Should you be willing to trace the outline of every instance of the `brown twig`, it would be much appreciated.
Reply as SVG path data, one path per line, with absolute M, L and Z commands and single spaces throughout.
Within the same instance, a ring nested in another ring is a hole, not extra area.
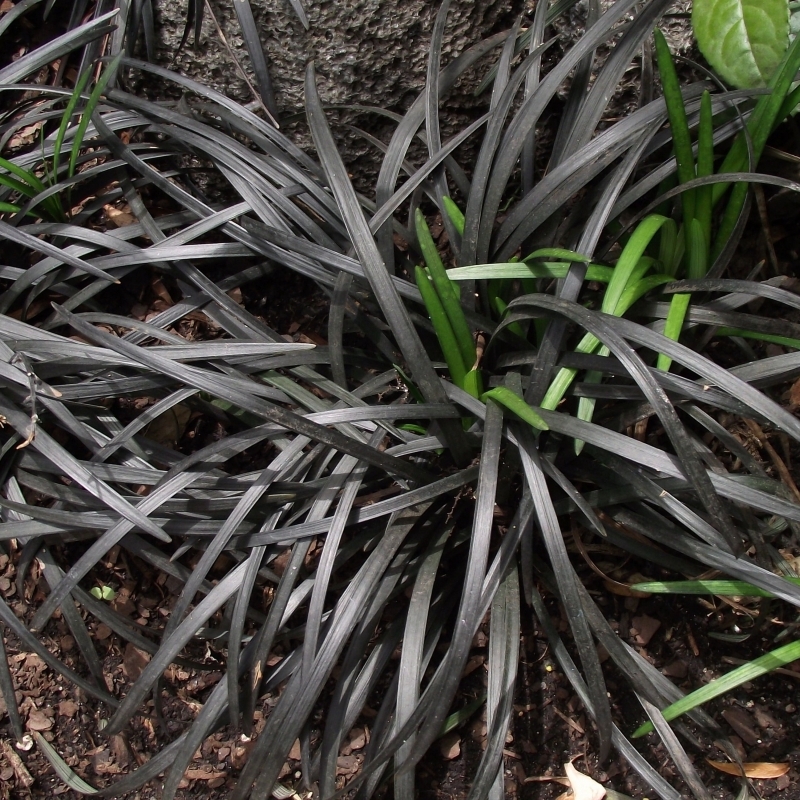
M 744 419 L 745 423 L 767 453 L 785 485 L 791 489 L 797 499 L 800 500 L 800 492 L 791 474 L 783 460 L 771 444 L 763 430 L 758 423 L 750 419 Z

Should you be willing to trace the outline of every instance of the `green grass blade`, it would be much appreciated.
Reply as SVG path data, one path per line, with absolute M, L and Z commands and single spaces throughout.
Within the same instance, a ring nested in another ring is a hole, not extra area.
M 415 215 L 415 222 L 418 241 L 435 290 L 438 295 L 457 343 L 463 364 L 468 368 L 472 367 L 476 360 L 476 352 L 472 334 L 461 307 L 458 293 L 442 263 L 422 212 L 417 208 Z
M 444 736 L 462 725 L 471 718 L 478 709 L 482 707 L 486 700 L 486 693 L 484 692 L 475 699 L 458 711 L 448 716 L 443 723 L 440 733 L 440 737 Z
M 681 88 L 669 47 L 662 32 L 657 28 L 654 32 L 658 67 L 668 114 L 677 164 L 677 174 L 679 183 L 683 184 L 695 178 L 695 167 L 691 140 Z M 695 209 L 694 189 L 681 194 L 684 224 L 694 217 Z
M 617 314 L 617 306 L 622 295 L 629 283 L 632 275 L 650 242 L 666 221 L 666 217 L 659 215 L 650 215 L 639 223 L 625 246 L 615 267 L 610 281 L 603 299 L 601 310 L 605 313 L 612 314 Z
M 495 309 L 497 312 L 500 319 L 502 319 L 506 312 L 507 304 L 501 297 L 496 295 L 493 299 Z M 523 330 L 519 323 L 514 322 L 507 326 L 507 330 L 512 333 L 521 338 L 522 340 L 527 341 Z
M 469 370 L 466 374 L 463 389 L 477 399 L 480 398 L 483 393 L 483 380 L 481 372 L 479 369 L 474 368 Z
M 717 335 L 726 336 L 732 336 L 753 339 L 790 347 L 794 349 L 800 349 L 800 340 L 766 333 L 761 333 L 740 328 L 726 327 L 719 327 L 716 332 Z
M 691 298 L 689 294 L 680 294 L 673 297 L 665 324 L 664 331 L 664 335 L 675 341 L 679 340 L 683 324 L 689 305 Z M 659 356 L 657 362 L 657 369 L 668 371 L 672 362 L 672 358 L 662 353 Z
M 687 262 L 687 276 L 691 279 L 699 279 L 706 276 L 708 262 L 708 246 L 706 242 L 700 220 L 693 218 L 689 223 Z M 690 301 L 690 294 L 680 294 L 673 297 L 665 324 L 664 335 L 678 342 Z M 665 371 L 669 370 L 672 360 L 662 353 L 658 356 L 657 368 Z
M 115 74 L 123 55 L 121 52 L 106 68 L 98 81 L 95 85 L 84 109 L 73 142 L 70 155 L 68 174 L 71 178 L 75 173 L 76 165 L 83 142 L 84 137 L 93 113 L 99 103 L 103 92 L 110 78 Z
M 635 283 L 631 283 L 623 293 L 617 306 L 618 316 L 625 314 L 631 306 L 650 291 L 658 286 L 674 282 L 671 275 L 658 274 L 645 277 Z
M 464 389 L 464 383 L 467 372 L 455 334 L 440 298 L 427 274 L 424 269 L 418 266 L 415 270 L 415 278 L 429 316 L 433 325 L 452 379 L 457 386 Z
M 661 264 L 662 272 L 674 277 L 677 271 L 679 260 L 681 256 L 678 246 L 678 231 L 677 224 L 671 218 L 667 218 L 660 231 L 658 260 Z
M 669 721 L 747 682 L 755 679 L 773 670 L 791 663 L 800 657 L 800 641 L 795 641 L 765 654 L 700 688 L 662 710 L 665 719 Z M 631 738 L 636 738 L 653 731 L 652 723 L 647 722 L 634 731 Z
M 697 177 L 702 178 L 713 174 L 714 163 L 713 142 L 713 121 L 711 99 L 709 92 L 705 91 L 701 98 L 700 117 L 698 133 Z M 695 215 L 700 224 L 706 242 L 710 247 L 713 204 L 713 184 L 695 188 Z
M 66 132 L 82 94 L 91 76 L 91 69 L 86 69 L 77 81 L 73 92 L 63 114 L 56 137 L 52 165 L 52 171 L 53 181 L 57 181 L 59 162 Z
M 489 399 L 493 400 L 511 411 L 534 428 L 541 431 L 549 430 L 549 426 L 544 420 L 527 402 L 514 392 L 507 388 L 502 386 L 493 388 L 486 392 L 481 396 L 481 400 L 485 403 Z
M 689 222 L 687 234 L 686 275 L 689 280 L 697 280 L 705 277 L 708 270 L 708 244 L 701 221 L 696 218 Z
M 560 248 L 541 248 L 528 255 L 523 261 L 529 261 L 535 259 L 554 259 L 563 260 L 569 262 L 588 263 L 591 258 L 568 249 Z
M 0 175 L 0 183 L 24 194 L 25 196 L 32 197 L 41 192 L 45 191 L 46 187 L 36 175 L 20 167 L 12 162 L 0 157 L 0 167 L 15 176 L 20 180 L 16 180 L 8 175 Z
M 565 278 L 570 270 L 570 263 L 546 262 L 536 264 L 508 262 L 475 265 L 455 268 L 448 270 L 448 277 L 453 281 L 505 279 L 519 279 L 526 280 L 538 278 Z M 613 268 L 601 265 L 591 264 L 587 269 L 585 280 L 609 283 L 614 272 Z
M 47 759 L 60 779 L 73 790 L 78 793 L 84 795 L 90 795 L 97 794 L 98 790 L 86 782 L 71 769 L 61 757 L 55 749 L 38 731 L 34 731 L 34 736 L 38 746 L 42 753 Z
M 747 123 L 747 131 L 752 149 L 753 169 L 758 163 L 769 136 L 777 124 L 784 119 L 781 115 L 793 111 L 785 104 L 800 66 L 800 37 L 796 37 L 787 51 L 781 67 L 775 74 L 770 82 L 771 93 L 760 97 Z M 723 249 L 734 229 L 747 195 L 748 183 L 736 183 L 734 187 L 724 213 L 713 248 L 712 257 L 716 258 Z M 749 167 L 749 152 L 747 136 L 741 131 L 719 169 L 719 173 L 743 171 Z M 719 201 L 730 184 L 714 184 L 713 194 L 714 204 Z
M 464 230 L 464 222 L 465 218 L 463 213 L 453 200 L 448 195 L 443 195 L 442 200 L 445 211 L 459 234 L 463 236 Z
M 548 410 L 554 410 L 560 402 L 577 374 L 577 369 L 562 367 L 551 383 L 541 403 L 541 407 Z M 587 333 L 581 340 L 574 352 L 592 354 L 601 342 L 593 334 Z
M 637 583 L 631 586 L 632 590 L 656 594 L 676 594 L 757 597 L 776 597 L 773 593 L 769 592 L 744 581 L 726 580 L 696 580 L 694 581 L 677 581 L 665 582 L 657 581 Z M 800 585 L 800 578 L 785 577 L 786 580 L 796 585 Z

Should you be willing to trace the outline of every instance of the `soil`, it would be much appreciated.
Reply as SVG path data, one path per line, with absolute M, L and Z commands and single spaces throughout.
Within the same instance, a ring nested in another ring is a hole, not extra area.
M 148 760 L 190 722 L 225 669 L 224 654 L 211 647 L 190 646 L 184 656 L 202 664 L 202 669 L 172 665 L 165 674 L 161 725 L 155 717 L 152 701 L 127 732 L 107 739 L 95 737 L 104 708 L 92 698 L 53 674 L 40 658 L 8 635 L 4 640 L 22 714 L 28 730 L 41 732 L 77 774 L 94 786 L 103 786 Z M 783 606 L 763 600 L 738 604 L 700 598 L 635 598 L 610 594 L 599 577 L 585 567 L 585 582 L 620 635 L 680 686 L 688 691 L 775 646 L 774 638 L 786 625 Z M 593 725 L 550 653 L 547 640 L 528 615 L 524 620 L 514 719 L 505 747 L 505 793 L 509 798 L 552 800 L 565 790 L 557 781 L 567 760 L 608 788 L 636 798 L 648 797 L 648 789 L 620 757 L 598 764 Z M 795 721 L 800 700 L 800 662 L 740 687 L 707 707 L 744 761 L 788 764 L 788 772 L 777 779 L 754 781 L 762 798 L 800 799 L 800 748 Z M 465 798 L 486 737 L 486 726 L 478 711 L 460 728 L 442 739 L 417 769 L 420 798 Z M 66 787 L 36 746 L 26 751 L 16 747 L 5 709 L 0 705 L 0 798 L 78 798 L 78 793 Z M 206 739 L 187 774 L 177 798 L 226 798 L 247 758 L 250 742 L 228 726 Z M 87 620 L 109 690 L 121 697 L 146 664 L 150 656 L 122 641 L 102 623 Z M 115 609 L 145 623 L 168 613 L 172 578 L 144 574 L 130 591 L 123 589 L 113 602 Z M 15 567 L 20 550 L 12 546 L 10 556 L 0 555 L 0 592 L 17 615 L 27 619 L 41 589 L 38 567 L 31 568 L 18 594 Z M 738 781 L 711 768 L 704 759 L 727 760 L 710 735 L 692 726 L 698 745 L 688 750 L 715 798 L 735 797 Z M 465 707 L 485 690 L 487 631 L 482 628 L 476 635 L 456 708 Z M 375 711 L 368 705 L 339 755 L 338 769 L 343 785 L 358 771 Z M 617 724 L 629 734 L 642 720 L 641 710 L 624 682 L 612 669 L 606 675 Z M 67 666 L 81 669 L 82 659 L 64 621 L 56 616 L 41 639 Z M 606 546 L 588 547 L 593 562 L 615 579 L 630 580 L 636 567 Z M 690 795 L 654 735 L 641 739 L 641 750 L 671 784 Z M 103 562 L 103 573 L 95 578 L 106 585 L 136 566 L 116 547 Z M 286 762 L 282 780 L 291 785 L 300 775 L 299 748 Z M 274 699 L 266 696 L 256 713 L 255 732 L 259 731 Z M 129 796 L 144 800 L 158 797 L 158 786 L 151 784 Z M 715 637 L 740 631 L 751 634 L 745 642 L 728 642 Z M 555 602 L 549 609 L 557 628 L 567 629 Z

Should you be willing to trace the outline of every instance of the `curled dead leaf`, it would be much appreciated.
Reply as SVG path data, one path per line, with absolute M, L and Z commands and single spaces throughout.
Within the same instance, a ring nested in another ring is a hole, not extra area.
M 741 765 L 744 771 L 744 777 L 758 779 L 773 779 L 778 778 L 786 774 L 790 767 L 790 763 L 750 762 L 746 762 Z M 738 777 L 742 777 L 742 770 L 739 765 L 727 762 L 720 762 L 707 759 L 707 762 L 714 768 L 724 773 Z
M 569 797 L 573 800 L 602 800 L 606 795 L 606 791 L 604 787 L 589 776 L 578 771 L 570 761 L 564 765 L 564 770 L 572 791 Z

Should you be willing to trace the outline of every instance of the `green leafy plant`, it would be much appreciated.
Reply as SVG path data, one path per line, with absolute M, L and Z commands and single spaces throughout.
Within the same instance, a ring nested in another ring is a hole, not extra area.
M 692 26 L 701 51 L 711 65 L 725 81 L 738 88 L 762 87 L 768 84 L 782 60 L 789 43 L 789 0 L 694 0 L 692 8 Z

